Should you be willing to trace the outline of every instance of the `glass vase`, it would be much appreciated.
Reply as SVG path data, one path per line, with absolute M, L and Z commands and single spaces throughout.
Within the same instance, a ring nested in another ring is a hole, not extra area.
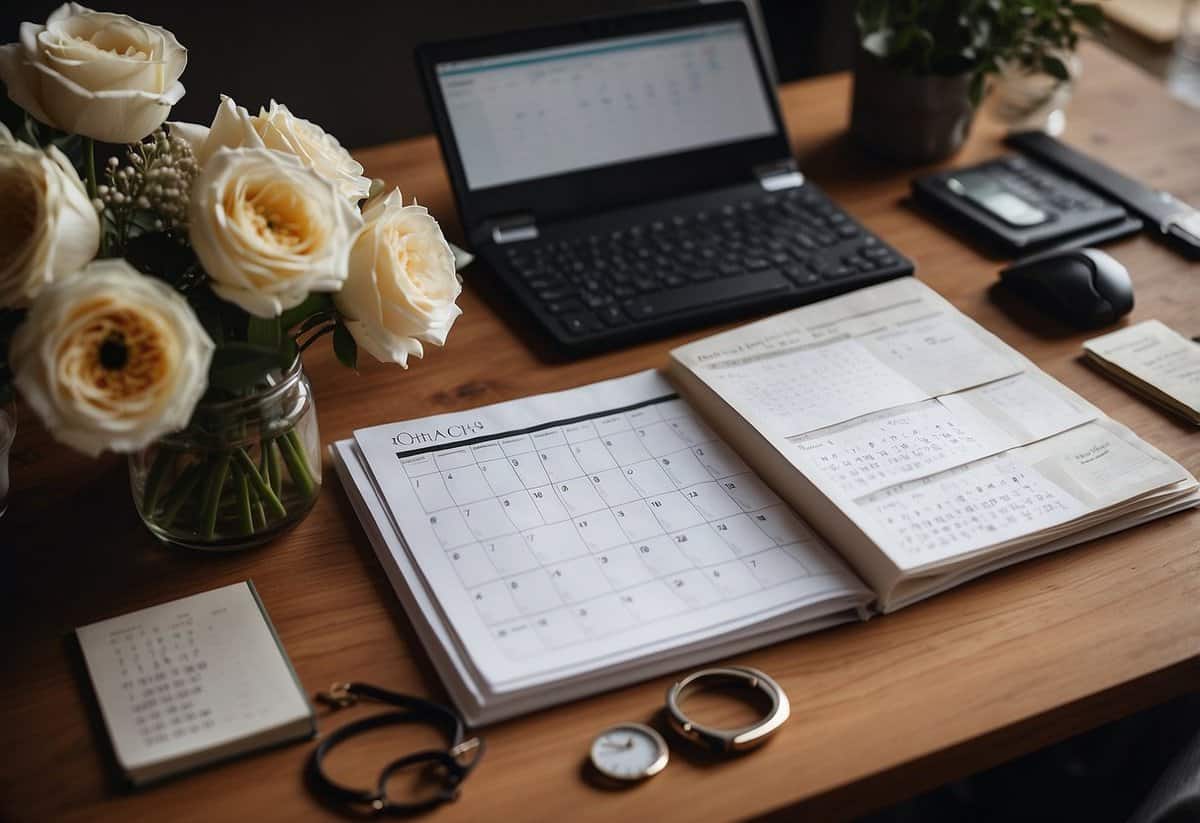
M 302 519 L 314 505 L 321 485 L 320 443 L 315 404 L 310 384 L 298 358 L 287 371 L 270 373 L 245 397 L 219 402 L 200 402 L 187 428 L 164 438 L 129 457 L 130 481 L 135 504 L 145 525 L 164 543 L 198 549 L 222 551 L 247 548 L 267 542 Z
M 1032 72 L 1017 65 L 1003 65 L 995 83 L 991 112 L 994 117 L 1011 131 L 1040 130 L 1057 137 L 1064 131 L 1066 122 L 1065 109 L 1071 98 L 1074 86 L 1081 73 L 1081 62 L 1076 54 L 1064 54 L 1059 57 L 1068 70 L 1069 79 L 1061 79 L 1042 72 Z

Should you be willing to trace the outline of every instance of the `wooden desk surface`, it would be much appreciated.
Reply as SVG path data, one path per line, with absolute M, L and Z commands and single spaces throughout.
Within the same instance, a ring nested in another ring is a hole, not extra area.
M 489 751 L 459 802 L 436 813 L 435 819 L 718 819 L 775 813 L 814 819 L 843 818 L 905 797 L 1200 686 L 1200 513 L 1192 512 L 1004 571 L 885 618 L 784 643 L 737 659 L 775 675 L 792 698 L 793 718 L 774 742 L 754 754 L 717 765 L 688 759 L 678 747 L 667 770 L 645 786 L 614 794 L 584 784 L 579 768 L 593 733 L 614 721 L 648 719 L 661 704 L 668 677 L 550 710 L 487 730 Z M 87 461 L 52 443 L 26 413 L 16 443 L 11 511 L 0 523 L 0 636 L 4 650 L 0 701 L 0 820 L 318 819 L 331 816 L 302 789 L 301 767 L 312 745 L 292 745 L 131 795 L 115 790 L 102 755 L 107 746 L 68 636 L 74 626 L 249 577 L 254 580 L 306 689 L 312 692 L 336 680 L 357 679 L 436 697 L 443 694 L 331 469 L 316 510 L 296 530 L 261 550 L 217 557 L 158 547 L 136 519 L 122 460 Z M 781 92 L 801 166 L 849 210 L 917 261 L 918 274 L 964 311 L 1194 472 L 1200 472 L 1200 434 L 1143 403 L 1083 365 L 1078 358 L 1084 334 L 1072 333 L 1018 304 L 988 296 L 998 267 L 902 204 L 912 172 L 878 166 L 844 143 L 850 83 L 844 74 L 792 85 Z M 356 428 L 556 390 L 664 364 L 668 348 L 704 331 L 572 364 L 542 364 L 470 287 L 448 346 L 407 370 L 370 364 L 357 377 L 339 368 L 324 349 L 309 359 L 325 442 L 347 436 Z M 1095 47 L 1086 47 L 1083 82 L 1070 111 L 1068 139 L 1140 178 L 1200 203 L 1200 114 L 1170 100 L 1151 79 Z M 1199 268 L 1141 236 L 1111 248 L 1132 272 L 1138 296 L 1132 321 L 1158 317 L 1186 334 L 1200 333 Z M 435 142 L 427 137 L 358 153 L 368 170 L 427 203 L 456 237 L 451 198 Z M 363 785 L 413 737 L 378 739 L 332 763 L 340 777 Z M 999 153 L 998 128 L 984 117 L 955 165 Z M 339 717 L 320 721 L 326 732 L 344 721 Z

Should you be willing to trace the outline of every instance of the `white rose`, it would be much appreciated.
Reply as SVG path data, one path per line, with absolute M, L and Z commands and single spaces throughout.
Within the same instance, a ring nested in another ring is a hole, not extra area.
M 349 277 L 334 300 L 356 342 L 381 362 L 394 362 L 406 367 L 409 356 L 423 357 L 421 340 L 442 346 L 461 310 L 454 302 L 463 290 L 455 270 L 455 258 L 436 221 L 425 208 L 415 203 L 405 206 L 400 192 L 395 190 L 385 197 L 371 201 L 363 213 L 365 225 L 356 239 L 350 255 Z
M 186 426 L 205 387 L 214 345 L 184 298 L 164 282 L 139 273 L 123 260 L 100 260 L 46 288 L 12 339 L 10 354 L 16 387 L 57 440 L 93 457 L 107 449 L 119 452 L 135 451 L 166 434 Z
M 368 196 L 371 184 L 370 179 L 362 175 L 363 168 L 336 139 L 312 122 L 296 117 L 286 107 L 271 100 L 270 109 L 262 109 L 254 116 L 223 94 L 211 127 L 179 122 L 169 124 L 173 134 L 182 137 L 190 144 L 198 163 L 202 165 L 220 148 L 269 148 L 297 156 L 303 163 L 334 184 L 343 195 L 356 202 Z
M 208 159 L 193 184 L 189 212 L 189 238 L 218 296 L 259 317 L 270 318 L 301 303 L 312 291 L 336 291 L 346 278 L 348 249 L 363 220 L 357 209 L 328 182 L 291 155 L 270 149 L 220 149 Z
M 74 3 L 67 3 L 52 13 L 45 26 L 22 22 L 19 42 L 0 46 L 0 77 L 7 86 L 10 98 L 34 118 L 58 129 L 111 143 L 136 143 L 160 126 L 186 90 L 178 80 L 186 65 L 187 53 L 170 31 L 135 20 L 125 15 L 96 12 Z
M 76 171 L 67 158 L 56 147 L 49 147 L 45 152 L 14 140 L 10 132 L 0 123 L 0 308 L 26 308 L 49 283 L 67 274 L 76 271 L 95 257 L 100 243 L 100 226 L 97 214 Z

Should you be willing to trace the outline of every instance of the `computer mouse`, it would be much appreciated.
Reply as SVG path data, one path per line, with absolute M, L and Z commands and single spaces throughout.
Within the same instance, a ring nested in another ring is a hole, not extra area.
M 1133 288 L 1127 269 L 1107 253 L 1094 248 L 1076 248 L 1046 252 L 1015 264 L 1000 272 L 1002 281 L 1013 290 L 1043 310 L 1078 328 L 1089 329 L 1110 324 L 1131 310 L 1134 303 Z

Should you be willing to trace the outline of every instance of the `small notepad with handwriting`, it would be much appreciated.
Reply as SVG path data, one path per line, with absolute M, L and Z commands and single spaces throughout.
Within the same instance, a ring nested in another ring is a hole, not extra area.
M 1148 320 L 1090 340 L 1084 343 L 1085 358 L 1112 377 L 1195 424 L 1200 425 L 1200 346 L 1157 320 Z
M 315 715 L 251 583 L 246 581 L 77 628 L 76 632 L 120 769 L 137 786 L 271 745 L 312 736 L 316 730 Z

